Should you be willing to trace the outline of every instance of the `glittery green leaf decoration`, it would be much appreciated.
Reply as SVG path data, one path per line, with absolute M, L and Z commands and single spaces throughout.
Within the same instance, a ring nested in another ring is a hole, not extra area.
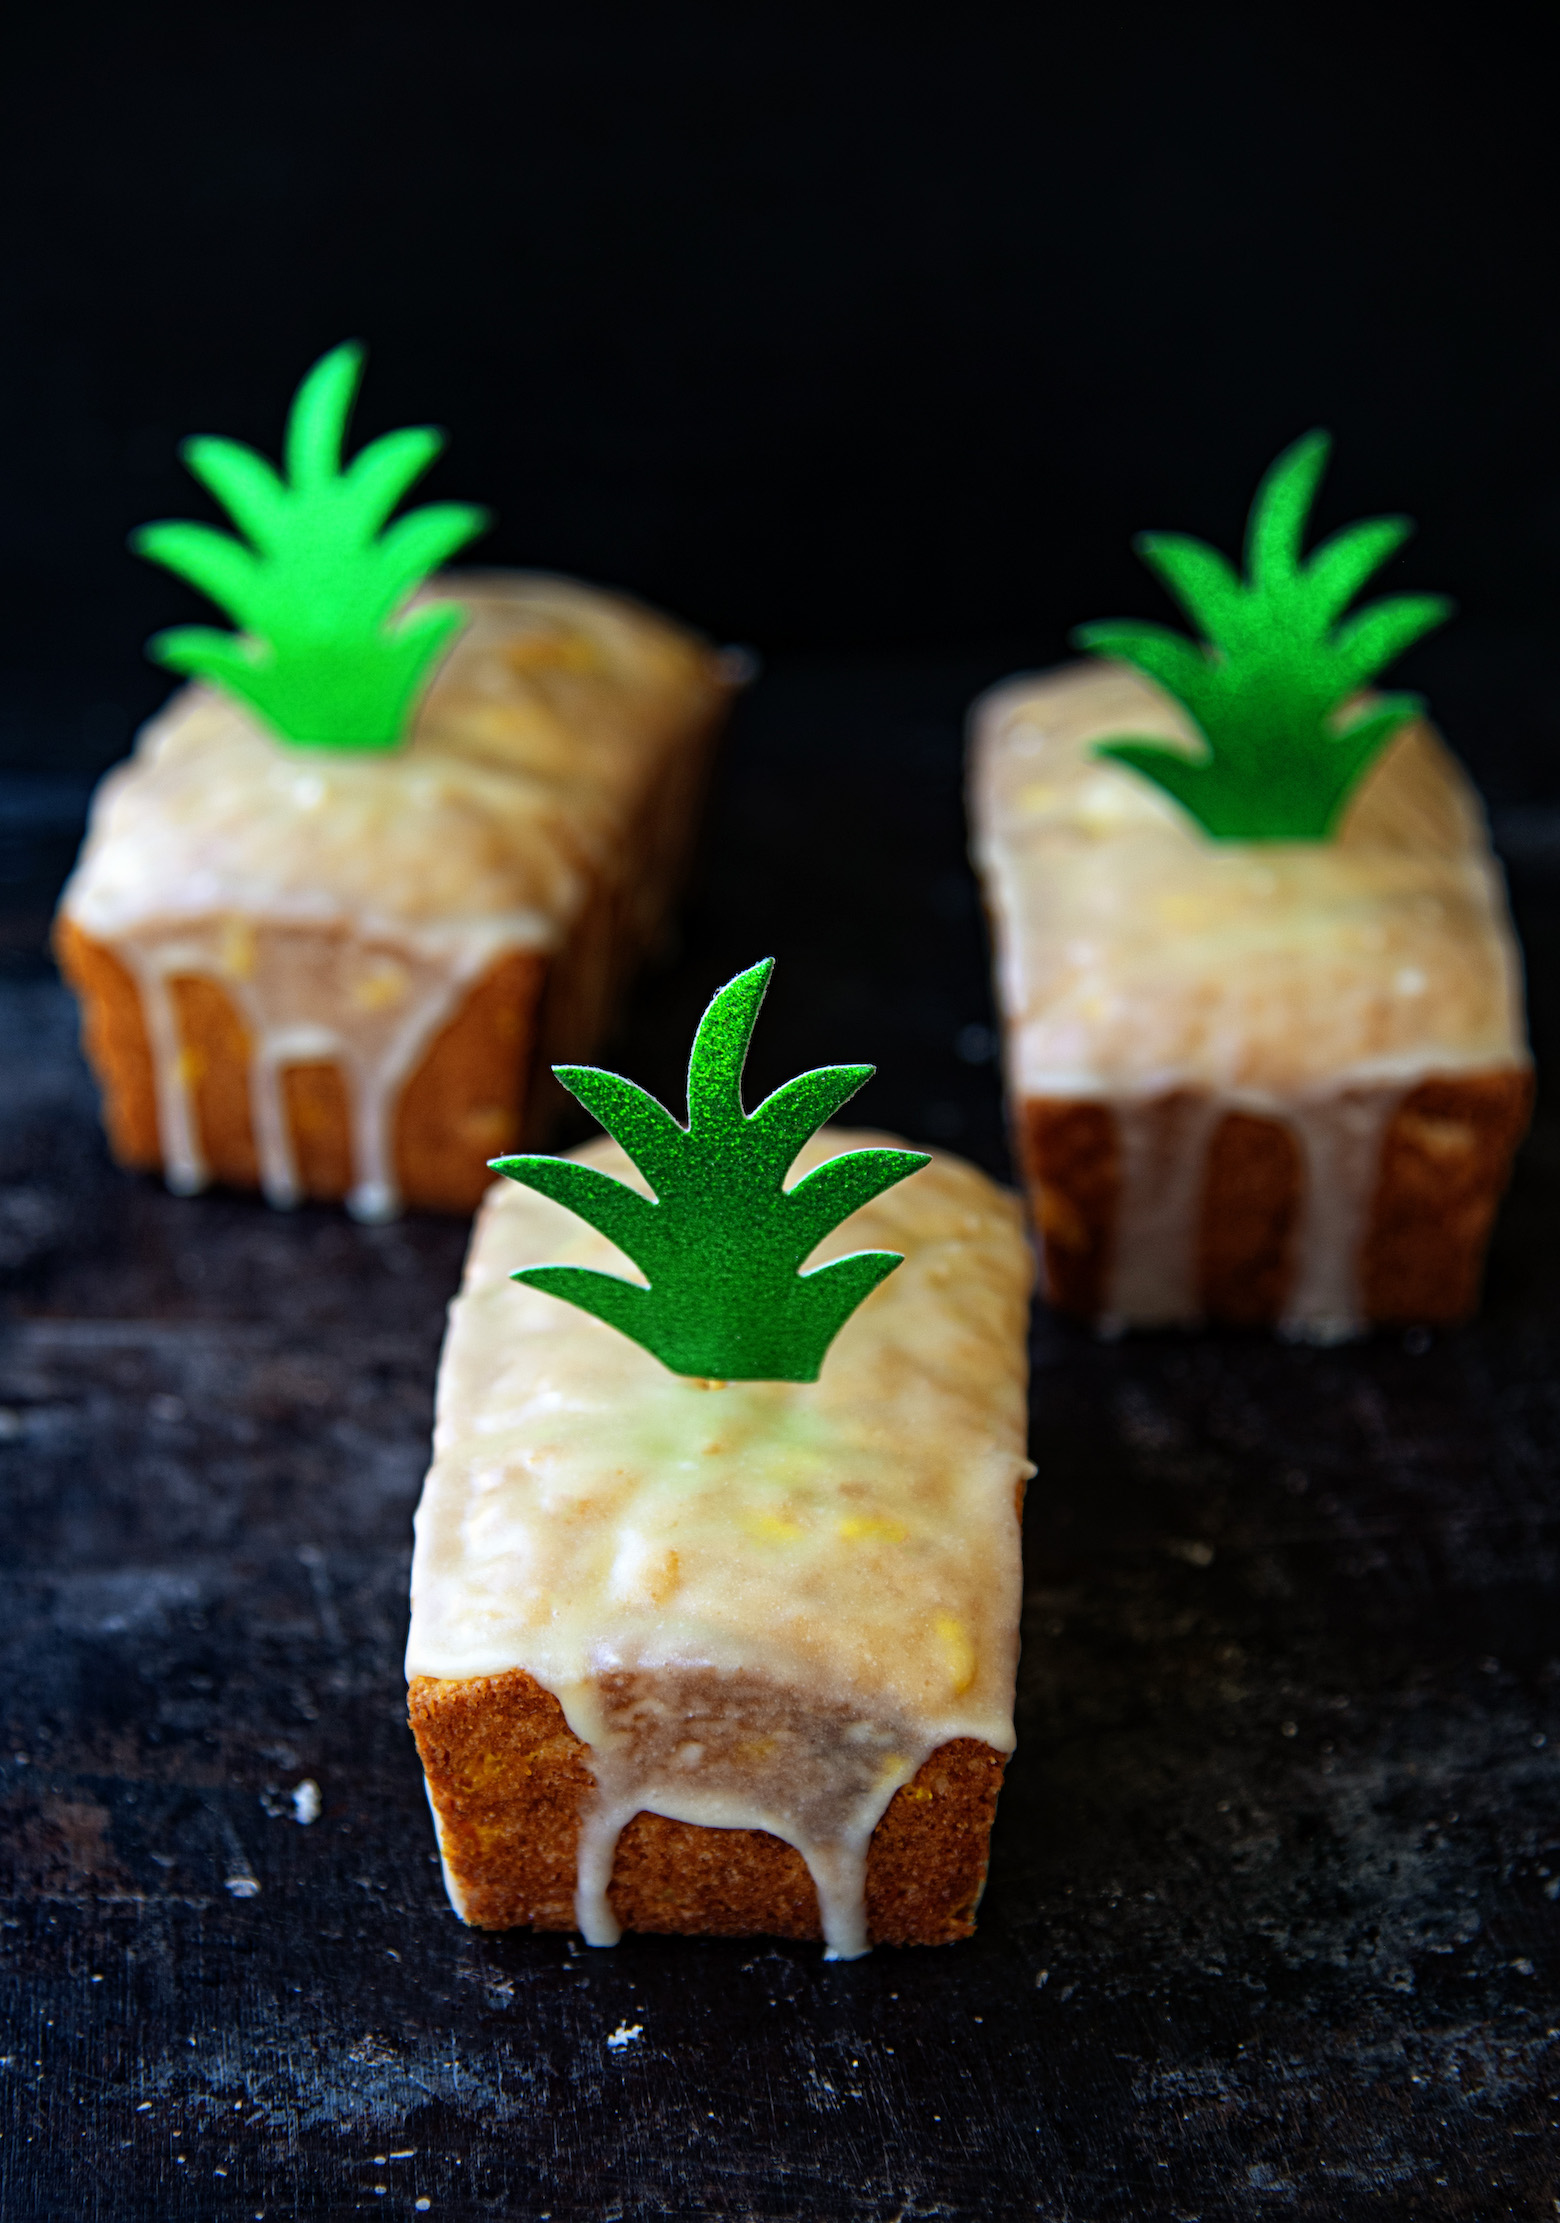
M 718 991 L 698 1027 L 689 1067 L 687 1129 L 651 1095 L 615 1074 L 591 1067 L 554 1067 L 559 1079 L 627 1151 L 654 1191 L 654 1202 L 598 1169 L 550 1156 L 517 1156 L 492 1160 L 493 1168 L 559 1202 L 606 1236 L 646 1274 L 649 1288 L 576 1265 L 543 1265 L 520 1270 L 512 1278 L 579 1306 L 642 1345 L 674 1373 L 705 1379 L 815 1381 L 831 1341 L 864 1298 L 901 1262 L 899 1253 L 857 1252 L 801 1274 L 800 1267 L 819 1242 L 855 1210 L 929 1161 L 925 1153 L 887 1147 L 836 1155 L 787 1190 L 783 1180 L 802 1146 L 873 1074 L 871 1065 L 827 1067 L 793 1078 L 747 1115 L 739 1093 L 748 1046 L 774 964 L 765 959 Z
M 347 342 L 320 359 L 297 389 L 285 431 L 285 478 L 260 454 L 233 440 L 199 436 L 181 445 L 182 460 L 231 516 L 243 539 L 191 522 L 160 522 L 140 528 L 130 541 L 134 551 L 172 570 L 217 602 L 242 630 L 237 634 L 191 625 L 160 633 L 148 652 L 175 671 L 207 678 L 241 700 L 279 737 L 294 744 L 357 750 L 388 749 L 405 740 L 419 696 L 465 621 L 465 613 L 449 602 L 402 616 L 406 602 L 426 576 L 487 524 L 487 512 L 466 504 L 434 503 L 387 523 L 395 507 L 442 450 L 445 436 L 429 426 L 395 431 L 370 444 L 343 469 L 342 444 L 363 368 L 363 349 Z
M 1451 613 L 1445 597 L 1419 594 L 1390 598 L 1344 619 L 1344 609 L 1413 529 L 1404 517 L 1363 521 L 1341 531 L 1306 559 L 1302 552 L 1305 527 L 1331 446 L 1327 434 L 1316 430 L 1296 442 L 1268 469 L 1249 515 L 1244 580 L 1218 551 L 1186 535 L 1143 533 L 1133 544 L 1201 630 L 1196 642 L 1153 624 L 1109 620 L 1080 627 L 1072 636 L 1077 646 L 1133 664 L 1174 696 L 1196 725 L 1205 749 L 1196 758 L 1158 738 L 1119 736 L 1096 744 L 1096 753 L 1128 765 L 1165 790 L 1214 837 L 1221 839 L 1315 841 L 1330 839 L 1349 794 L 1372 760 L 1422 704 L 1419 696 L 1393 693 L 1350 718 L 1345 707 L 1378 672 Z

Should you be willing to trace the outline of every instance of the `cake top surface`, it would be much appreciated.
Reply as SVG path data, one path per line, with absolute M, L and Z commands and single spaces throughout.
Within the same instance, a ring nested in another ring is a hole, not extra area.
M 512 946 L 553 947 L 581 910 L 595 866 L 622 841 L 630 816 L 679 742 L 711 713 L 729 685 L 718 658 L 695 636 L 625 599 L 544 574 L 476 573 L 442 578 L 422 600 L 456 600 L 471 618 L 425 699 L 409 744 L 393 751 L 350 753 L 280 744 L 228 696 L 204 685 L 184 688 L 142 732 L 133 756 L 100 785 L 86 847 L 65 896 L 65 910 L 87 931 L 104 936 L 214 913 L 353 924 L 416 936 L 497 926 Z
M 736 1382 L 714 1389 L 676 1375 L 597 1319 L 508 1279 L 514 1268 L 552 1260 L 632 1273 L 619 1252 L 554 1202 L 505 1182 L 491 1190 L 478 1221 L 441 1368 L 434 1460 L 418 1516 L 408 1673 L 468 1678 L 523 1667 L 563 1701 L 611 1671 L 699 1666 L 755 1674 L 831 1701 L 845 1695 L 910 1724 L 928 1746 L 960 1734 L 1009 1750 L 1021 1582 L 1014 1492 L 1026 1473 L 1026 1318 L 1032 1263 L 1016 1200 L 962 1161 L 939 1154 L 914 1179 L 866 1204 L 818 1247 L 815 1262 L 877 1245 L 904 1253 L 904 1264 L 875 1290 L 836 1339 L 817 1383 Z M 830 1128 L 801 1151 L 792 1179 L 844 1150 L 894 1139 Z M 618 1146 L 602 1141 L 575 1153 L 583 1162 L 642 1185 Z
M 1094 755 L 1096 740 L 1123 727 L 1195 748 L 1193 728 L 1170 697 L 1126 666 L 1101 661 L 1011 680 L 984 696 L 974 712 L 971 793 L 975 851 L 996 919 L 1003 1000 L 1012 1038 L 1012 1083 L 1028 1095 L 1158 1094 L 1180 1085 L 1211 1089 L 1258 1107 L 1353 1080 L 1362 1084 L 1526 1062 L 1519 965 L 1478 799 L 1456 762 L 1422 718 L 1391 743 L 1357 787 L 1331 842 L 1212 841 L 1165 795 L 1126 767 Z

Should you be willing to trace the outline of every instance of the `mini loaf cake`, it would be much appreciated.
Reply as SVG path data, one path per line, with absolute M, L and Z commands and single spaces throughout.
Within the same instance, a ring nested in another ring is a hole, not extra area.
M 601 1032 L 619 982 L 659 931 L 689 842 L 710 749 L 731 692 L 732 672 L 701 641 L 630 603 L 553 577 L 500 573 L 429 582 L 430 572 L 487 523 L 485 511 L 452 502 L 391 514 L 444 443 L 433 427 L 387 433 L 347 461 L 342 450 L 364 356 L 351 342 L 325 355 L 301 383 L 288 416 L 283 470 L 240 442 L 206 436 L 183 443 L 182 456 L 239 530 L 173 520 L 140 529 L 132 545 L 209 595 L 239 628 L 177 627 L 148 644 L 156 660 L 197 680 L 145 729 L 132 760 L 101 784 L 84 853 L 61 903 L 56 952 L 79 997 L 115 1154 L 190 1193 L 212 1180 L 260 1188 L 275 1205 L 339 1196 L 367 1219 L 409 1204 L 469 1212 L 486 1186 L 485 1160 L 519 1140 L 536 1059 L 581 1052 Z
M 833 1342 L 818 1381 L 700 1381 L 675 1374 L 612 1327 L 537 1287 L 514 1289 L 510 1270 L 549 1259 L 622 1273 L 614 1247 L 547 1198 L 500 1183 L 480 1212 L 440 1371 L 435 1455 L 418 1515 L 408 1667 L 411 1712 L 454 1908 L 472 1924 L 580 1930 L 590 1943 L 612 1944 L 622 1929 L 818 1938 L 843 1957 L 876 1942 L 935 1943 L 968 1935 L 985 1875 L 988 1837 L 1011 1731 L 1020 1590 L 1019 1513 L 1024 1477 L 1028 1248 L 1015 1202 L 967 1164 L 940 1155 L 902 1185 L 864 1205 L 817 1248 L 822 1261 L 883 1242 L 904 1256 Z M 886 1139 L 827 1129 L 802 1151 L 792 1182 L 847 1150 Z M 620 1149 L 603 1141 L 573 1157 L 650 1193 Z
M 1312 752 L 1247 754 L 1238 717 L 1221 724 L 1218 686 L 1287 709 L 1277 651 L 1252 683 L 1267 595 L 1289 626 L 1286 651 L 1319 604 L 1324 618 L 1407 528 L 1394 519 L 1352 529 L 1300 564 L 1299 527 L 1326 449 L 1314 435 L 1274 467 L 1253 514 L 1250 581 L 1237 583 L 1210 549 L 1158 535 L 1139 545 L 1204 622 L 1211 648 L 1146 627 L 1098 626 L 1079 637 L 1136 663 L 1097 660 L 1001 685 L 974 707 L 970 798 L 975 854 L 993 926 L 1013 1132 L 1042 1242 L 1050 1301 L 1113 1327 L 1227 1320 L 1329 1341 L 1374 1322 L 1453 1322 L 1475 1306 L 1487 1234 L 1531 1105 L 1519 959 L 1477 795 L 1412 699 L 1360 696 L 1361 671 L 1441 613 L 1422 597 L 1375 605 L 1311 651 L 1338 655 L 1335 695 L 1354 696 L 1356 724 L 1326 723 Z
M 584 1053 L 600 1035 L 623 979 L 661 931 L 690 844 L 710 754 L 733 691 L 729 670 L 699 639 L 625 600 L 545 575 L 471 574 L 424 592 L 420 608 L 457 598 L 470 620 L 428 693 L 406 746 L 362 752 L 285 746 L 224 691 L 188 686 L 144 732 L 133 757 L 101 783 L 83 855 L 62 899 L 55 947 L 83 1006 L 85 1046 L 104 1093 L 106 1126 L 121 1163 L 158 1167 L 182 1193 L 214 1181 L 261 1188 L 273 1203 L 343 1197 L 366 1218 L 407 1205 L 469 1212 L 487 1184 L 486 1160 L 521 1140 L 530 1074 L 540 1059 Z

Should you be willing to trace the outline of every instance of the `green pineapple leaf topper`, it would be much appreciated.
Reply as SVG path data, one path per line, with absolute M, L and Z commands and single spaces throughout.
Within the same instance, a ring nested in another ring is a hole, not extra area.
M 556 1076 L 633 1157 L 655 1194 L 651 1202 L 625 1183 L 579 1162 L 547 1156 L 514 1156 L 491 1160 L 494 1169 L 562 1204 L 607 1237 L 646 1274 L 649 1288 L 608 1273 L 566 1264 L 520 1269 L 512 1278 L 577 1305 L 643 1346 L 674 1373 L 709 1380 L 816 1381 L 831 1341 L 865 1298 L 901 1261 L 901 1253 L 858 1251 L 802 1274 L 798 1269 L 817 1244 L 855 1210 L 929 1162 L 924 1152 L 878 1147 L 845 1152 L 816 1167 L 788 1191 L 783 1180 L 802 1146 L 873 1074 L 871 1065 L 826 1067 L 806 1073 L 777 1088 L 751 1115 L 742 1110 L 741 1082 L 748 1046 L 774 963 L 770 958 L 744 971 L 716 994 L 701 1019 L 689 1061 L 687 1129 L 654 1098 L 625 1078 L 593 1067 L 556 1066 Z
M 437 503 L 411 512 L 387 526 L 392 510 L 442 450 L 445 435 L 431 427 L 399 429 L 369 444 L 343 469 L 342 446 L 365 360 L 361 345 L 345 342 L 322 357 L 303 379 L 291 404 L 285 435 L 285 479 L 261 454 L 231 439 L 198 436 L 181 444 L 185 465 L 228 511 L 244 540 L 194 522 L 158 522 L 132 535 L 133 551 L 172 570 L 216 601 L 242 630 L 237 635 L 195 625 L 166 630 L 148 643 L 149 654 L 173 670 L 206 678 L 241 700 L 280 738 L 292 744 L 355 750 L 393 749 L 406 737 L 417 702 L 435 667 L 465 623 L 465 612 L 448 603 L 401 616 L 405 603 L 424 578 L 487 524 L 487 512 L 467 504 Z
M 1331 837 L 1350 791 L 1387 742 L 1423 705 L 1416 694 L 1392 694 L 1343 723 L 1343 707 L 1372 677 L 1452 612 L 1447 598 L 1419 593 L 1388 598 L 1344 618 L 1346 607 L 1413 529 L 1410 519 L 1392 516 L 1353 523 L 1304 558 L 1304 529 L 1331 446 L 1328 434 L 1313 430 L 1280 455 L 1260 483 L 1248 521 L 1244 580 L 1218 550 L 1185 535 L 1146 532 L 1133 542 L 1138 553 L 1187 611 L 1204 638 L 1195 642 L 1158 625 L 1115 620 L 1084 625 L 1071 636 L 1078 647 L 1122 659 L 1160 683 L 1192 717 L 1206 749 L 1197 760 L 1160 739 L 1119 736 L 1096 744 L 1095 753 L 1125 763 L 1166 791 L 1215 839 L 1323 842 Z

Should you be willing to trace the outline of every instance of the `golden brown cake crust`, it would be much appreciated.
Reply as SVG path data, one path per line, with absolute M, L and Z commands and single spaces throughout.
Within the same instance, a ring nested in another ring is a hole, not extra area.
M 113 1156 L 120 1164 L 137 1169 L 153 1169 L 161 1163 L 153 1064 L 138 993 L 127 969 L 111 949 L 82 932 L 62 914 L 54 922 L 53 949 L 61 971 L 77 997 L 81 1012 L 83 1049 L 102 1091 L 104 1120 Z
M 1360 1277 L 1365 1316 L 1373 1322 L 1454 1323 L 1475 1310 L 1487 1236 L 1532 1108 L 1533 1080 L 1528 1070 L 1512 1069 L 1424 1079 L 1407 1092 L 1387 1127 L 1377 1188 L 1365 1238 Z M 1199 1225 L 1199 1291 L 1207 1317 L 1237 1325 L 1268 1325 L 1281 1318 L 1292 1272 L 1291 1247 L 1300 1204 L 1301 1165 L 1294 1139 L 1278 1121 L 1233 1111 L 1217 1125 L 1210 1144 Z M 1104 1310 L 1119 1179 L 1117 1142 L 1111 1109 L 1101 1102 L 1035 1099 L 1020 1104 L 1014 1124 L 1035 1223 L 1042 1235 L 1046 1296 L 1059 1309 L 1092 1318 Z
M 444 1855 L 471 1923 L 484 1927 L 574 1928 L 575 1853 L 581 1804 L 593 1787 L 587 1749 L 568 1727 L 558 1701 L 521 1668 L 465 1680 L 416 1676 L 408 1694 L 411 1723 L 440 1824 Z M 813 1941 L 822 1935 L 814 1886 L 799 1852 L 766 1831 L 701 1827 L 642 1811 L 625 1827 L 617 1847 L 609 1895 L 613 1911 L 626 1929 L 683 1934 L 766 1935 Z M 869 1934 L 874 1943 L 938 1944 L 969 1936 L 986 1871 L 989 1836 L 1005 1764 L 1001 1754 L 967 1737 L 941 1746 L 891 1801 L 870 1841 L 865 1888 Z
M 1225 1114 L 1210 1139 L 1205 1178 L 1205 1195 L 1198 1233 L 1198 1285 L 1207 1315 L 1234 1325 L 1268 1324 L 1281 1315 L 1289 1279 L 1290 1252 L 1300 1207 L 1302 1174 L 1300 1153 L 1290 1132 L 1277 1122 L 1239 1111 Z
M 491 1178 L 486 1160 L 519 1142 L 536 1016 L 549 965 L 542 955 L 515 951 L 498 958 L 471 987 L 430 1045 L 401 1092 L 395 1118 L 395 1158 L 404 1201 L 413 1208 L 466 1212 L 474 1210 Z M 82 1006 L 84 1045 L 103 1092 L 105 1121 L 116 1160 L 137 1169 L 161 1163 L 153 1066 L 136 982 L 116 954 L 62 915 L 55 924 L 55 954 Z M 172 994 L 202 1148 L 214 1181 L 252 1189 L 259 1179 L 248 1091 L 249 1040 L 237 1012 L 220 984 L 198 975 L 174 980 Z M 283 1094 L 304 1194 L 327 1201 L 342 1198 L 351 1186 L 350 1108 L 345 1083 L 331 1064 L 303 1063 L 285 1069 Z
M 1384 1321 L 1454 1321 L 1471 1315 L 1477 1304 L 1485 1247 L 1514 1154 L 1530 1119 L 1535 1082 L 1528 1070 L 1424 1080 L 1408 1094 L 1387 1130 L 1379 1188 L 1362 1266 L 1362 1287 L 1368 1317 Z

